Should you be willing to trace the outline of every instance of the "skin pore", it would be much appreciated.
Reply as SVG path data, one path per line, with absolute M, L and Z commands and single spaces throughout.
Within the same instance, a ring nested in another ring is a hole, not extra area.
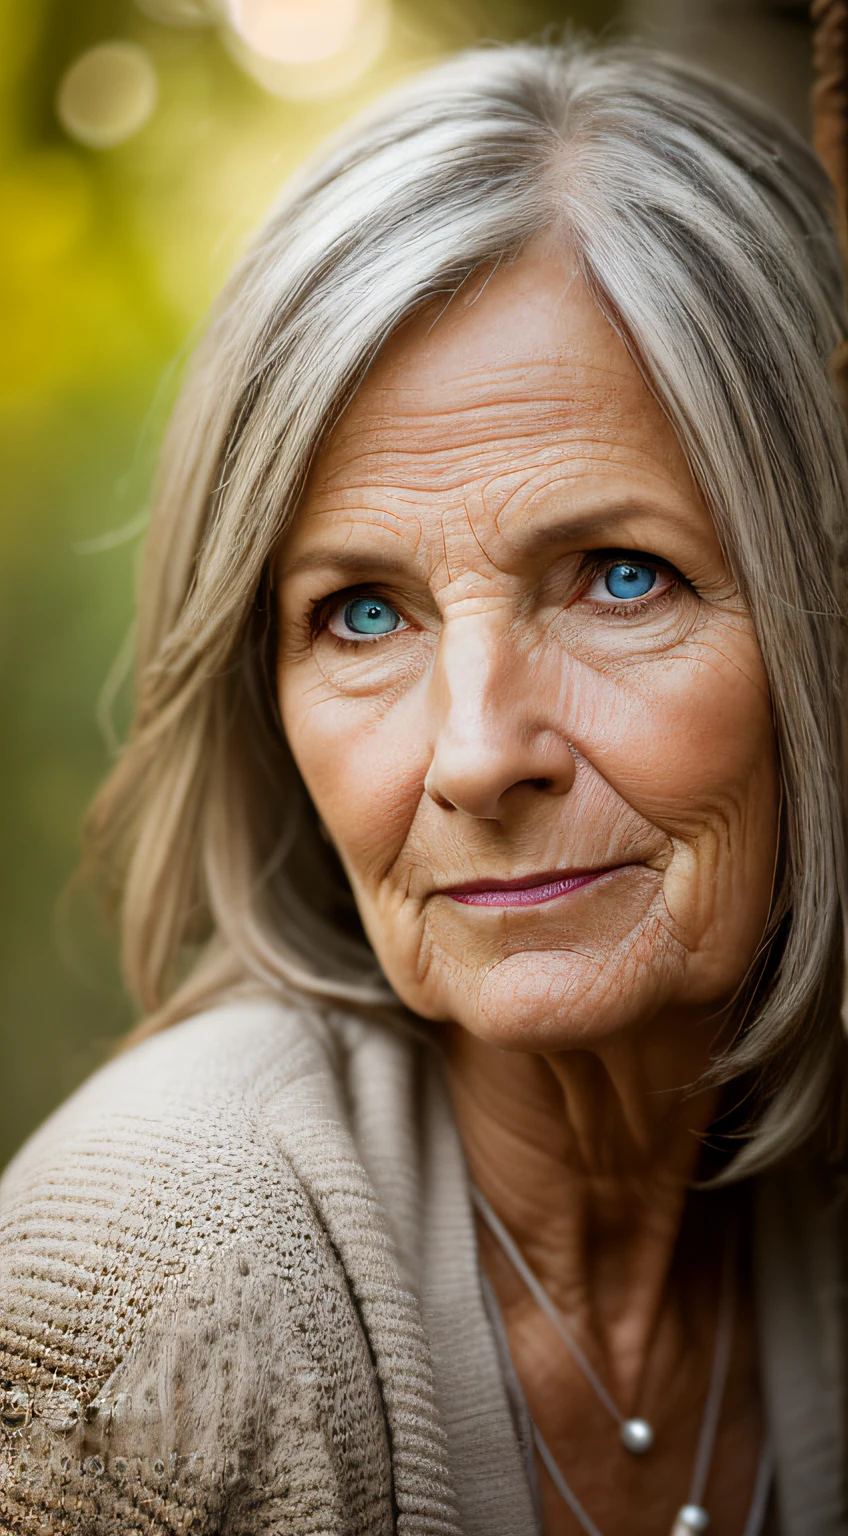
M 445 311 L 419 315 L 389 342 L 319 457 L 279 557 L 279 703 L 294 758 L 345 868 L 368 936 L 397 995 L 440 1030 L 456 1116 L 471 1174 L 511 1232 L 624 1413 L 645 1414 L 656 1426 L 656 1448 L 638 1461 L 619 1446 L 616 1427 L 485 1230 L 479 1248 L 504 1316 L 511 1353 L 532 1414 L 574 1490 L 604 1534 L 666 1532 L 687 1491 L 710 1369 L 723 1243 L 736 1195 L 692 1192 L 702 1138 L 718 1110 L 716 1090 L 698 1088 L 766 926 L 776 856 L 778 785 L 768 687 L 753 627 L 671 427 L 622 343 L 599 312 L 568 257 L 548 236 L 459 294 Z M 707 1499 L 713 1536 L 738 1536 L 750 1497 L 761 1434 L 753 1331 L 743 1283 L 728 1388 Z M 541 1468 L 540 1485 L 547 1536 L 579 1531 Z

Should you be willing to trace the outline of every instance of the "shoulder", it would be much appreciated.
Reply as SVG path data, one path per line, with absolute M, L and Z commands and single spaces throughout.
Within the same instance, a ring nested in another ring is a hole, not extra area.
M 270 1001 L 241 1003 L 215 1009 L 187 1020 L 141 1043 L 103 1066 L 38 1129 L 11 1162 L 0 1182 L 0 1208 L 5 1216 L 43 1196 L 53 1214 L 60 1215 L 66 1201 L 73 1204 L 74 1221 L 116 1208 L 127 1195 L 154 1182 L 162 1195 L 177 1177 L 206 1176 L 213 1148 L 221 1179 L 239 1161 L 226 1156 L 234 1141 L 239 1150 L 262 1139 L 263 1110 L 281 1082 L 330 1070 L 319 1016 L 310 1019 Z
M 379 1405 L 368 1401 L 369 1358 L 338 1258 L 286 1154 L 281 1109 L 332 1091 L 334 1046 L 321 1018 L 268 1002 L 236 1003 L 196 1017 L 142 1043 L 98 1072 L 31 1139 L 9 1167 L 0 1187 L 0 1388 L 0 1515 L 27 1532 L 20 1455 L 35 1469 L 30 1512 L 34 1530 L 62 1484 L 62 1508 L 119 1509 L 121 1498 L 173 1499 L 182 1519 L 193 1509 L 198 1531 L 218 1528 L 226 1502 L 255 1496 L 256 1477 L 272 1500 L 285 1499 L 268 1467 L 278 1453 L 286 1457 L 286 1499 L 304 1497 L 302 1479 L 332 1489 L 339 1477 L 318 1475 L 331 1450 L 322 1417 L 344 1416 L 355 1399 L 380 1442 Z M 332 1405 L 323 1404 L 319 1368 L 332 1337 L 344 1355 Z M 256 1466 L 258 1413 L 271 1440 L 262 1467 Z

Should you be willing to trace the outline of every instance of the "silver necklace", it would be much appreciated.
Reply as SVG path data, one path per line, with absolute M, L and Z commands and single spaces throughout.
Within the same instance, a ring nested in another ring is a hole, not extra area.
M 719 1311 L 710 1381 L 701 1425 L 687 1501 L 677 1513 L 670 1536 L 698 1536 L 709 1529 L 710 1518 L 703 1501 L 714 1451 L 730 1361 L 734 1317 L 736 1248 L 735 1230 L 725 1249 Z M 619 1409 L 566 1324 L 562 1316 L 524 1259 L 522 1252 L 481 1192 L 472 1186 L 472 1198 L 479 1213 L 545 1316 L 549 1319 L 592 1388 L 618 1426 L 621 1443 L 633 1455 L 645 1455 L 654 1443 L 654 1429 L 645 1418 L 627 1418 Z M 602 1536 L 568 1484 L 537 1428 L 533 1423 L 533 1435 L 539 1455 L 557 1489 L 587 1536 Z M 765 1516 L 773 1469 L 769 1448 L 764 1445 L 743 1536 L 759 1536 Z

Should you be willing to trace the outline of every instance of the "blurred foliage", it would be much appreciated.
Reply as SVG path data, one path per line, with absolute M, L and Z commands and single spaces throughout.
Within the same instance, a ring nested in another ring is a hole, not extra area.
M 101 931 L 92 905 L 61 897 L 77 861 L 81 814 L 110 760 L 97 702 L 131 625 L 133 575 L 156 448 L 181 361 L 212 297 L 285 174 L 358 105 L 404 74 L 479 37 L 510 38 L 568 22 L 603 27 L 613 11 L 604 0 L 557 4 L 555 0 L 431 0 L 425 5 L 395 3 L 388 48 L 355 89 L 337 98 L 295 103 L 269 96 L 236 67 L 215 30 L 159 26 L 129 0 L 0 0 L 0 463 L 0 710 L 0 1166 L 34 1125 L 107 1053 L 110 1044 L 131 1022 L 111 943 Z M 137 41 L 149 52 L 159 79 L 158 109 L 144 128 L 121 146 L 97 153 L 68 139 L 56 119 L 55 98 L 61 75 L 82 51 L 112 38 Z

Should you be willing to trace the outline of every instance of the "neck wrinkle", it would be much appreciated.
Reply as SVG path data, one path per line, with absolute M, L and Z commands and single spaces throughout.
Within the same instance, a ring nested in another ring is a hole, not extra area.
M 619 1052 L 610 1052 L 607 1061 L 587 1052 L 561 1052 L 548 1056 L 498 1051 L 460 1030 L 445 1035 L 446 1078 L 470 1175 L 516 1241 L 531 1269 L 577 1335 L 596 1368 L 618 1387 L 624 1411 L 636 1397 L 661 1314 L 676 1299 L 669 1292 L 687 1200 L 697 1169 L 702 1139 L 716 1113 L 719 1090 L 652 1092 Z M 506 1318 L 533 1327 L 535 1304 L 487 1230 L 477 1230 L 482 1261 Z

